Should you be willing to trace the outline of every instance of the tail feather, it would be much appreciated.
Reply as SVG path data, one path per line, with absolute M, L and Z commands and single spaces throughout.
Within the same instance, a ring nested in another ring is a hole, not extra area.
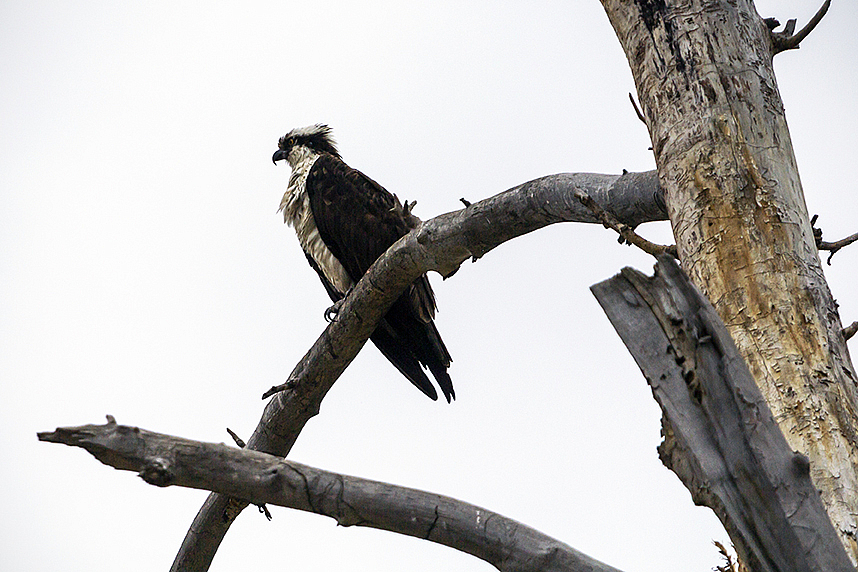
M 455 393 L 451 378 L 447 372 L 446 367 L 430 364 L 429 368 L 436 380 L 444 395 L 448 403 L 455 399 Z
M 426 321 L 419 319 L 419 314 L 409 297 L 402 295 L 393 305 L 386 316 L 383 322 L 389 329 L 394 342 L 402 346 L 404 352 L 408 354 L 412 361 L 416 360 L 422 367 L 429 369 L 440 387 L 447 401 L 451 402 L 455 397 L 450 376 L 446 372 L 452 360 L 447 349 L 442 340 L 434 323 L 431 319 Z M 416 384 L 412 378 L 406 374 L 412 382 Z M 421 371 L 421 378 L 426 377 Z
M 426 336 L 431 346 L 431 350 L 428 351 L 429 355 L 422 360 L 429 368 L 442 391 L 448 403 L 455 399 L 455 393 L 451 378 L 447 371 L 452 359 L 433 321 L 425 324 Z
M 390 330 L 389 325 L 383 320 L 370 339 L 387 359 L 418 389 L 434 401 L 438 399 L 436 390 L 424 372 L 418 360 L 397 338 Z M 447 397 L 447 393 L 443 385 L 438 382 Z M 433 370 L 433 374 L 437 376 Z

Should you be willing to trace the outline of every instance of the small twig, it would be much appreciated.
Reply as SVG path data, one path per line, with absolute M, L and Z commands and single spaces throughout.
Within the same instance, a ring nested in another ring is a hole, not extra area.
M 277 385 L 273 386 L 263 394 L 261 399 L 266 399 L 278 393 L 291 389 L 295 388 L 295 380 L 291 378 L 282 384 Z
M 256 505 L 259 510 L 260 513 L 264 514 L 267 520 L 270 521 L 272 520 L 272 516 L 266 505 L 267 504 L 262 503 L 264 504 Z
M 634 109 L 636 114 L 640 121 L 647 125 L 647 123 L 645 119 L 635 101 L 633 96 L 629 91 L 628 96 L 630 101 Z
M 663 253 L 671 254 L 674 258 L 678 258 L 676 247 L 675 245 L 666 246 L 653 243 L 645 239 L 633 231 L 633 228 L 619 221 L 610 213 L 605 210 L 586 193 L 576 187 L 573 192 L 575 197 L 585 206 L 590 209 L 604 227 L 615 230 L 620 236 L 620 242 L 624 242 L 636 246 L 651 255 L 656 256 Z
M 266 399 L 279 392 L 284 391 L 290 388 L 289 382 L 275 386 L 273 386 L 263 394 L 261 399 Z
M 842 329 L 842 333 L 844 337 L 844 340 L 848 340 L 855 335 L 858 331 L 858 321 L 855 321 L 850 325 Z
M 765 18 L 764 21 L 769 31 L 771 32 L 775 29 L 780 26 L 780 22 L 775 18 L 773 17 L 769 17 L 771 18 Z
M 820 216 L 818 214 L 814 214 L 810 221 L 811 223 L 812 231 L 817 249 L 819 249 L 820 245 L 823 241 L 823 232 L 821 228 L 816 228 L 816 222 Z
M 822 250 L 830 251 L 827 261 L 827 265 L 831 265 L 831 259 L 835 253 L 844 247 L 858 241 L 858 232 L 845 238 L 835 242 L 831 242 L 819 241 L 818 248 Z
M 246 448 L 246 444 L 244 440 L 239 437 L 236 433 L 229 428 L 226 428 L 226 430 L 233 439 L 238 447 L 242 449 Z M 271 521 L 273 517 L 272 516 L 265 503 L 256 505 L 260 513 L 264 514 L 267 520 Z
M 801 41 L 809 35 L 825 15 L 830 7 L 830 0 L 826 0 L 822 6 L 806 25 L 797 33 L 793 34 L 795 26 L 795 20 L 789 20 L 783 32 L 772 32 L 771 23 L 778 23 L 773 19 L 768 19 L 766 23 L 769 27 L 773 51 L 773 55 L 791 49 L 798 49 Z
M 858 241 L 858 233 L 849 236 L 843 239 L 833 242 L 827 242 L 823 240 L 823 232 L 821 228 L 816 227 L 816 222 L 819 216 L 815 214 L 810 220 L 813 234 L 817 249 L 831 252 L 830 253 L 826 262 L 830 266 L 833 255 L 842 248 Z
M 464 198 L 460 198 L 459 200 L 463 203 L 466 208 L 470 206 L 471 206 L 472 203 Z
M 225 428 L 228 433 L 233 439 L 236 444 L 239 448 L 244 448 L 246 447 L 246 443 L 234 432 L 229 428 Z

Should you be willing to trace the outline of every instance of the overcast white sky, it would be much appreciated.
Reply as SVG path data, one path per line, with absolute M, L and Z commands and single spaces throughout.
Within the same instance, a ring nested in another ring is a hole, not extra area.
M 106 468 L 81 450 L 36 442 L 36 431 L 103 421 L 109 412 L 121 423 L 207 441 L 229 441 L 225 426 L 249 437 L 262 410 L 261 392 L 282 381 L 324 328 L 325 292 L 277 210 L 290 170 L 270 163 L 278 137 L 293 127 L 324 121 L 334 127 L 345 160 L 407 199 L 419 199 L 416 214 L 426 219 L 540 176 L 563 171 L 619 172 L 654 168 L 647 135 L 626 99 L 635 86 L 621 50 L 599 2 L 244 2 L 51 2 L 11 0 L 0 4 L 0 488 L 5 496 L 0 524 L 0 569 L 36 571 L 167 570 L 206 492 L 148 486 L 133 474 Z M 557 225 L 506 244 L 446 282 L 432 276 L 440 309 L 437 324 L 455 360 L 451 372 L 459 399 L 451 405 L 430 402 L 368 345 L 348 369 L 298 440 L 290 458 L 314 466 L 452 495 L 517 519 L 627 571 L 707 571 L 720 562 L 711 541 L 728 539 L 710 510 L 695 507 L 679 480 L 657 460 L 660 413 L 643 378 L 587 288 L 630 265 L 650 272 L 652 261 L 594 225 Z M 832 240 L 854 232 L 856 204 L 858 5 L 840 0 L 800 50 L 777 56 L 776 67 L 809 207 Z M 211 570 L 487 571 L 491 566 L 445 547 L 374 530 L 341 528 L 323 517 L 274 508 L 273 523 L 249 509 L 233 524 Z M 858 318 L 858 248 L 839 253 L 826 271 L 846 323 Z M 757 1 L 760 14 L 805 23 L 817 9 L 816 1 Z M 641 228 L 653 240 L 669 242 L 669 227 L 656 224 Z

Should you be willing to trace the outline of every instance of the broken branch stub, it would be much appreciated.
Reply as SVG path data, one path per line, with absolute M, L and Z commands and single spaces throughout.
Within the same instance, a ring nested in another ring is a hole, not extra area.
M 756 572 L 855 572 L 810 478 L 808 458 L 789 447 L 745 363 L 713 307 L 669 256 L 661 255 L 652 278 L 628 268 L 615 277 L 590 287 L 643 373 L 663 411 L 665 441 L 658 450 L 664 463 L 678 475 L 697 503 L 712 507 L 726 528 L 742 560 Z

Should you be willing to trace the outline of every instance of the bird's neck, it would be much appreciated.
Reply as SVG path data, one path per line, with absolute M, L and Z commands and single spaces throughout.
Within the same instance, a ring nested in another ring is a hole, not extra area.
M 295 171 L 301 169 L 302 167 L 308 170 L 311 165 L 318 158 L 319 154 L 309 147 L 302 145 L 297 145 L 291 149 L 287 157 L 287 160 L 291 168 Z
M 305 209 L 307 209 L 306 192 L 305 188 L 306 180 L 313 165 L 320 155 L 306 147 L 295 147 L 289 154 L 287 158 L 292 170 L 287 189 L 281 201 L 279 210 L 283 212 L 285 222 L 297 229 L 299 222 L 303 218 Z

